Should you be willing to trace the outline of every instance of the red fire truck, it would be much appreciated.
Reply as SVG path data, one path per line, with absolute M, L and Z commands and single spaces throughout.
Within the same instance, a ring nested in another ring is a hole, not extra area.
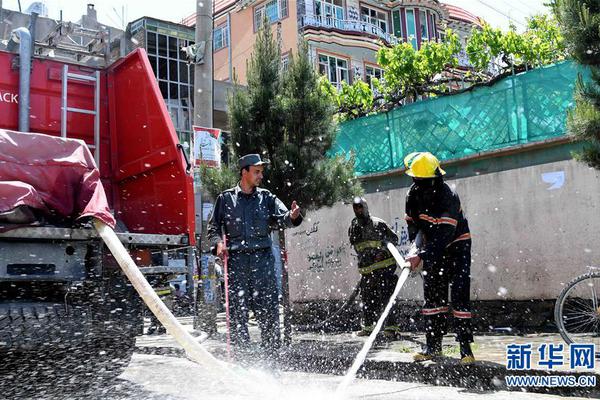
M 111 210 L 117 222 L 116 231 L 150 281 L 158 286 L 168 285 L 165 279 L 173 274 L 190 274 L 195 243 L 193 181 L 184 148 L 180 144 L 145 52 L 141 48 L 107 66 L 95 67 L 88 63 L 84 52 L 74 51 L 74 62 L 60 61 L 47 51 L 38 57 L 40 44 L 31 43 L 25 28 L 14 31 L 14 51 L 0 51 L 0 130 L 38 133 L 83 141 L 93 154 Z M 78 222 L 70 225 L 33 222 L 19 225 L 0 214 L 0 360 L 20 357 L 32 352 L 47 365 L 54 363 L 73 372 L 100 373 L 116 376 L 130 359 L 135 343 L 135 336 L 142 333 L 141 302 L 90 224 Z M 173 266 L 174 253 L 187 260 L 186 266 Z

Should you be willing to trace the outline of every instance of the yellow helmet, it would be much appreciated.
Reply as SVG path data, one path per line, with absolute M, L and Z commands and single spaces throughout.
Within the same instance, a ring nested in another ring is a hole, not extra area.
M 440 166 L 439 160 L 432 154 L 428 152 L 414 152 L 404 158 L 404 164 L 406 168 L 406 174 L 412 177 L 419 178 L 434 178 L 445 174 L 445 171 Z

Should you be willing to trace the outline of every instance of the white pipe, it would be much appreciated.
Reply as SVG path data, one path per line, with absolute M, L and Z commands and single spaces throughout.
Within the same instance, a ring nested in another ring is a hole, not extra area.
M 346 388 L 351 384 L 355 377 L 357 372 L 364 362 L 369 351 L 382 327 L 384 322 L 392 307 L 398 294 L 409 275 L 410 271 L 409 265 L 404 259 L 392 243 L 388 243 L 387 248 L 395 259 L 397 264 L 402 270 L 394 291 L 388 302 L 387 306 L 381 315 L 374 329 L 358 354 L 353 364 L 336 390 L 336 398 L 343 398 Z
M 187 332 L 162 301 L 140 271 L 119 239 L 112 229 L 98 219 L 94 219 L 94 225 L 101 237 L 144 302 L 166 329 L 184 349 L 190 359 L 204 366 L 211 368 L 212 372 L 218 372 L 219 375 L 233 373 L 225 365 L 213 356 L 198 343 L 194 337 Z

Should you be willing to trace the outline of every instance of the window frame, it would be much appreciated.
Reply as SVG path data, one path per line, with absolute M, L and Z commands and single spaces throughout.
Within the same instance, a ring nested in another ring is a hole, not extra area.
M 378 8 L 364 3 L 359 3 L 359 18 L 361 22 L 369 23 L 378 27 L 384 31 L 384 33 L 390 33 L 391 24 L 388 12 L 384 10 Z M 369 10 L 368 20 L 366 22 L 363 18 L 363 8 Z M 386 29 L 381 28 L 381 22 L 384 22 Z M 384 20 L 380 19 L 378 14 L 381 14 L 384 18 Z M 375 12 L 375 17 L 371 16 L 371 12 Z M 373 24 L 373 18 L 377 22 Z
M 270 20 L 269 16 L 267 16 L 271 25 L 283 20 L 289 16 L 289 4 L 288 0 L 267 0 L 261 4 L 254 7 L 253 10 L 253 18 L 254 32 L 256 32 L 261 28 L 262 22 L 266 14 L 266 10 L 269 5 L 275 3 L 277 6 L 277 16 L 274 20 Z M 257 19 L 257 13 L 259 14 Z
M 225 22 L 216 27 L 213 31 L 213 51 L 216 51 L 215 52 L 228 47 L 229 45 L 229 29 L 228 24 L 229 23 Z M 217 31 L 221 31 L 221 44 L 223 44 L 219 47 L 216 47 L 216 39 L 215 39 Z
M 350 75 L 351 69 L 350 57 L 347 57 L 342 55 L 329 53 L 325 52 L 317 51 L 317 61 L 318 73 L 321 74 L 320 68 L 323 64 L 326 67 L 327 71 L 326 75 L 329 82 L 331 83 L 339 89 L 341 88 L 342 82 L 345 79 L 341 79 L 340 71 L 343 70 L 346 72 L 346 78 L 345 80 L 347 84 L 351 84 L 351 79 Z M 339 81 L 335 82 L 331 81 L 331 69 L 330 69 L 332 60 L 335 60 L 335 65 L 336 69 L 335 73 L 336 79 Z M 338 61 L 342 61 L 346 63 L 346 67 L 338 67 Z M 321 57 L 327 57 L 327 62 L 322 64 L 321 60 Z

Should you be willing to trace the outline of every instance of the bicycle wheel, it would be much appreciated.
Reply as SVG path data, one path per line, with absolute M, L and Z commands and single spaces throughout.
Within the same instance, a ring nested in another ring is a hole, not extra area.
M 567 344 L 576 343 L 596 343 L 596 348 L 600 349 L 600 271 L 592 271 L 575 278 L 566 285 L 558 296 L 555 306 L 555 321 L 562 337 Z

